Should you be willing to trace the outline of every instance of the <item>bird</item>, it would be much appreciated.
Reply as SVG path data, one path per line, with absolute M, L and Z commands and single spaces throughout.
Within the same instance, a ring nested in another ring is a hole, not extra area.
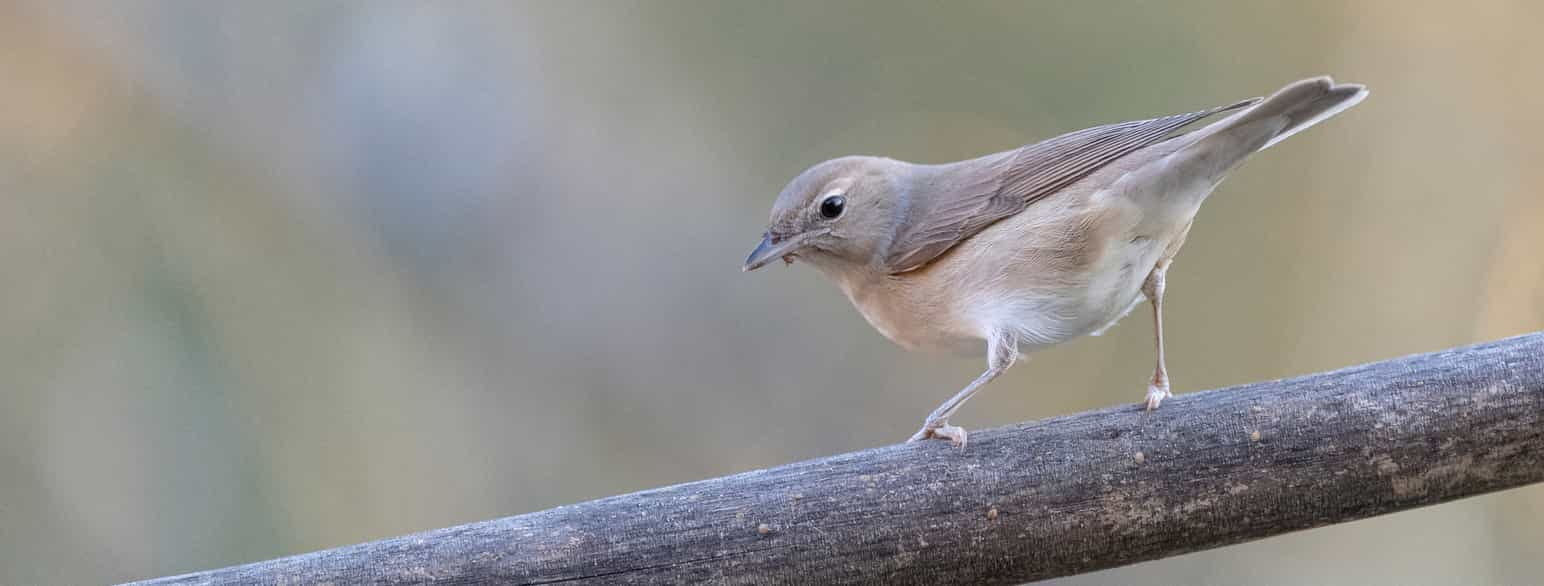
M 749 272 L 777 260 L 807 262 L 833 281 L 871 326 L 904 349 L 970 355 L 985 351 L 986 370 L 929 414 L 909 441 L 944 439 L 963 449 L 969 439 L 966 430 L 948 422 L 965 402 L 1018 361 L 1034 351 L 1108 329 L 1146 299 L 1152 308 L 1156 362 L 1146 390 L 1145 407 L 1150 412 L 1172 395 L 1165 361 L 1162 311 L 1166 272 L 1187 236 L 1199 208 L 1226 175 L 1249 157 L 1361 102 L 1369 93 L 1363 84 L 1338 84 L 1324 75 L 1290 83 L 1273 94 L 1188 113 L 1092 127 L 1009 150 L 951 163 L 918 164 L 880 156 L 846 156 L 817 163 L 796 176 L 776 197 L 763 237 L 741 267 Z

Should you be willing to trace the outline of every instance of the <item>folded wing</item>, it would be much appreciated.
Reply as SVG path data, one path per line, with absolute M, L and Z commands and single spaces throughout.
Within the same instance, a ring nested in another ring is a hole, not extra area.
M 947 166 L 925 184 L 914 186 L 907 195 L 904 221 L 885 255 L 885 267 L 893 274 L 919 269 L 960 242 L 999 220 L 1024 210 L 1027 206 L 1070 185 L 1119 158 L 1175 136 L 1174 131 L 1212 115 L 1247 107 L 1260 101 L 1256 98 L 1192 113 L 1099 126 L 1074 132 L 1012 150 Z

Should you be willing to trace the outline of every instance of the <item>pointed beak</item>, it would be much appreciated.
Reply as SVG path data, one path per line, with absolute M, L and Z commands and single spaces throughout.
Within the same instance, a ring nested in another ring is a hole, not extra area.
M 757 246 L 747 258 L 742 268 L 743 271 L 751 271 L 761 267 L 775 260 L 796 252 L 804 247 L 816 234 L 812 233 L 799 234 L 774 243 L 771 232 L 767 232 Z

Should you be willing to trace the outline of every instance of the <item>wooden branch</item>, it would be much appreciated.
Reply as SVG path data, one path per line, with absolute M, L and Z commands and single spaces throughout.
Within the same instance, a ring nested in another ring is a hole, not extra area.
M 375 542 L 148 582 L 152 584 L 481 583 L 545 584 L 571 582 L 611 584 L 769 583 L 1010 584 L 1096 570 L 1423 506 L 1544 480 L 1544 332 L 1511 339 L 1292 379 L 1178 396 L 1148 415 L 1134 404 L 974 433 L 964 453 L 942 442 L 890 446 Z

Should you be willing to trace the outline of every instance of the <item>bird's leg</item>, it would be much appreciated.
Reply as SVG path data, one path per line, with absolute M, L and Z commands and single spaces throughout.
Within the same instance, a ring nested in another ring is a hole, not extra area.
M 947 421 L 968 399 L 1012 365 L 1018 356 L 1017 339 L 1012 333 L 998 333 L 988 338 L 988 368 L 967 386 L 941 405 L 927 417 L 922 428 L 907 441 L 912 442 L 932 438 L 949 440 L 962 449 L 966 446 L 967 432 L 961 427 L 949 425 Z
M 1150 273 L 1142 286 L 1142 292 L 1149 300 L 1153 308 L 1154 324 L 1157 357 L 1155 370 L 1147 390 L 1146 407 L 1149 411 L 1158 408 L 1162 400 L 1171 396 L 1165 362 L 1162 320 L 1162 302 L 1165 286 L 1165 274 L 1170 262 L 1166 259 L 1159 262 Z

